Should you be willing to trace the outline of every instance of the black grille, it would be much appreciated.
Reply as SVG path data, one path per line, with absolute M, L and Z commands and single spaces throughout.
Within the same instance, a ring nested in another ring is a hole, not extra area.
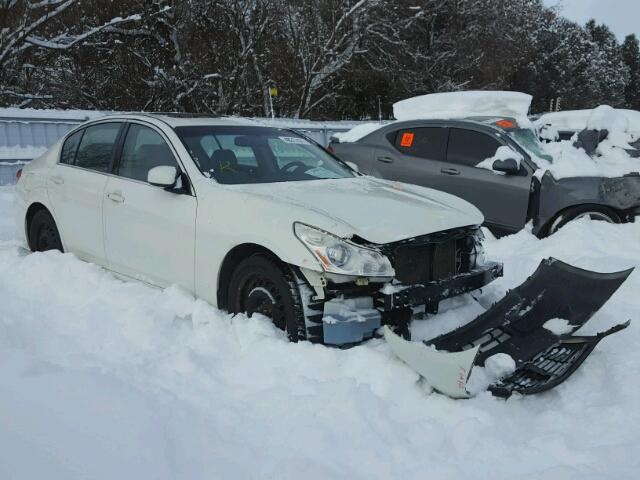
M 392 255 L 392 261 L 396 274 L 396 279 L 405 284 L 413 284 L 441 280 L 456 274 L 459 260 L 457 253 L 457 239 L 435 244 L 411 245 L 402 245 L 395 248 Z

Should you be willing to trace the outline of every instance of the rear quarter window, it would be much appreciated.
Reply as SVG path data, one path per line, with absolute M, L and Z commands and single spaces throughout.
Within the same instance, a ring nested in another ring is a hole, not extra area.
M 388 139 L 393 143 L 395 148 L 403 154 L 433 160 L 444 161 L 446 155 L 447 139 L 447 128 L 441 127 L 423 127 L 419 128 L 397 130 L 394 137 Z
M 84 130 L 79 130 L 81 131 L 76 132 L 67 138 L 64 143 L 62 150 L 60 159 L 60 163 L 71 165 L 75 164 L 76 153 L 82 137 Z

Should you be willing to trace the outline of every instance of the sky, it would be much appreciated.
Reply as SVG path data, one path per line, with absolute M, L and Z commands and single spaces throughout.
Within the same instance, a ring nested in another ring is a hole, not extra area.
M 634 33 L 640 38 L 640 0 L 543 0 L 549 6 L 561 5 L 561 13 L 566 17 L 581 24 L 586 23 L 589 19 L 594 18 L 597 23 L 604 23 L 608 25 L 616 35 L 621 42 L 627 34 Z

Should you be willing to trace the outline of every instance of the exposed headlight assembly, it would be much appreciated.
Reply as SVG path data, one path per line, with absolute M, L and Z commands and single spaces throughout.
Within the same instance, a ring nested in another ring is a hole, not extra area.
M 325 271 L 338 274 L 371 277 L 393 277 L 395 273 L 388 258 L 375 250 L 359 246 L 329 233 L 301 223 L 294 223 L 294 231 L 296 236 L 310 251 L 318 260 L 323 267 Z

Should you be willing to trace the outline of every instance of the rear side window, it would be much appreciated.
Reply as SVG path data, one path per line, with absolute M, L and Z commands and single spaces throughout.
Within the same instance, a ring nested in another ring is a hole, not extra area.
M 75 165 L 85 168 L 102 172 L 108 172 L 110 167 L 112 157 L 121 123 L 106 123 L 87 127 L 81 140 L 77 151 Z
M 168 145 L 160 134 L 148 127 L 135 124 L 131 124 L 127 133 L 123 148 L 118 170 L 118 175 L 128 178 L 146 182 L 149 170 L 157 166 L 177 166 L 175 159 Z
M 61 154 L 60 162 L 65 164 L 74 165 L 75 163 L 76 154 L 81 138 L 82 138 L 83 130 L 80 130 L 67 138 L 64 143 Z
M 455 128 L 451 128 L 450 132 L 447 156 L 447 162 L 469 166 L 474 166 L 486 159 L 492 157 L 496 154 L 496 150 L 502 145 L 499 141 L 487 134 L 475 131 Z
M 446 152 L 447 140 L 447 129 L 439 127 L 426 127 L 422 128 L 406 129 L 396 132 L 394 147 L 404 154 L 432 160 L 444 161 Z

